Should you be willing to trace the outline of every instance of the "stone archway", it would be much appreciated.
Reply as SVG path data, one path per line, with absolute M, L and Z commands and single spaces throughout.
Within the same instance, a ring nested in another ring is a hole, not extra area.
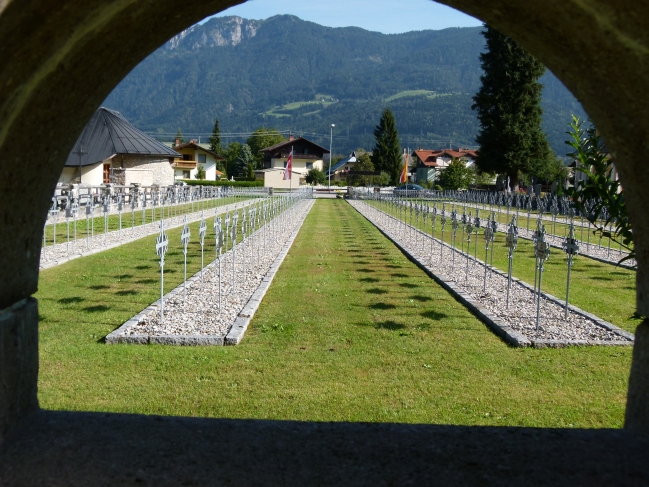
M 30 297 L 37 289 L 41 233 L 49 201 L 63 163 L 85 123 L 114 86 L 142 59 L 177 32 L 214 13 L 240 2 L 229 0 L 115 0 L 110 2 L 69 0 L 7 0 L 0 3 L 0 147 L 2 173 L 0 199 L 0 264 L 3 271 L 0 281 L 0 308 L 5 310 L 0 322 L 0 439 L 11 423 L 36 408 L 37 359 L 37 305 Z M 443 0 L 446 4 L 482 19 L 516 39 L 546 64 L 576 94 L 601 131 L 615 155 L 628 200 L 635 235 L 638 261 L 637 303 L 640 314 L 649 315 L 649 220 L 644 211 L 649 201 L 649 170 L 645 167 L 649 149 L 649 4 L 639 2 L 613 6 L 605 0 L 539 0 L 530 3 L 517 0 Z M 637 332 L 627 411 L 627 426 L 649 430 L 649 323 L 643 321 Z

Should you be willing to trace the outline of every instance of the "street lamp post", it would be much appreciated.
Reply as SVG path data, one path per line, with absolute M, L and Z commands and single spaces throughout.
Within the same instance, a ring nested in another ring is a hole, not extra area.
M 333 129 L 335 126 L 335 124 L 331 124 L 330 143 L 330 156 L 329 161 L 328 182 L 328 192 L 330 192 L 331 169 L 332 157 L 332 145 Z

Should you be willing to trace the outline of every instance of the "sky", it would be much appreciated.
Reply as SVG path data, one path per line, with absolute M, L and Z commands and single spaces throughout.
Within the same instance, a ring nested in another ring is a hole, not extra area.
M 449 7 L 427 0 L 273 0 L 249 0 L 244 4 L 230 8 L 216 16 L 228 16 L 233 15 L 249 19 L 265 19 L 280 14 L 290 14 L 325 26 L 334 27 L 356 26 L 367 30 L 381 32 L 387 34 L 400 33 L 418 30 L 438 30 L 450 27 L 466 27 L 482 25 L 481 21 Z

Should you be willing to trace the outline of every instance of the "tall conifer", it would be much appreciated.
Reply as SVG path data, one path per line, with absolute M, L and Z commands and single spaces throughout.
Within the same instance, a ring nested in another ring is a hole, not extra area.
M 216 118 L 212 134 L 209 139 L 210 146 L 210 150 L 220 155 L 223 155 L 223 149 L 221 145 L 220 130 L 220 125 L 219 120 L 220 119 Z
M 537 81 L 544 72 L 545 67 L 510 38 L 487 26 L 482 34 L 486 39 L 487 51 L 480 55 L 481 64 L 485 74 L 481 75 L 482 86 L 473 98 L 475 104 L 471 107 L 478 112 L 477 116 L 481 126 L 477 141 L 480 147 L 476 164 L 481 171 L 498 173 L 508 175 L 511 189 L 517 189 L 521 172 L 532 175 L 542 172 L 543 167 L 554 157 L 541 126 L 542 111 L 540 104 L 542 85 Z
M 376 140 L 376 144 L 373 150 L 373 162 L 376 170 L 388 172 L 392 184 L 397 185 L 402 165 L 402 159 L 401 150 L 396 123 L 394 116 L 390 109 L 386 108 L 383 113 L 379 124 L 374 131 L 374 135 Z

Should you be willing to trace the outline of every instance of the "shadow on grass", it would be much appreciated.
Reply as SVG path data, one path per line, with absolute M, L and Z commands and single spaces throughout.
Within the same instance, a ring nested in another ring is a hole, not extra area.
M 415 295 L 408 298 L 419 302 L 426 302 L 432 300 L 429 297 L 421 295 Z
M 122 280 L 129 279 L 133 277 L 133 275 L 127 274 L 123 274 L 121 275 L 115 276 L 117 279 Z
M 380 279 L 376 278 L 366 277 L 367 278 L 363 278 L 359 279 L 360 282 L 364 282 L 373 283 L 380 282 Z
M 136 295 L 140 294 L 136 291 L 132 290 L 122 290 L 124 291 L 119 291 L 115 293 L 116 295 L 121 296 L 129 296 Z
M 589 278 L 593 280 L 608 281 L 612 281 L 613 279 L 609 277 L 599 276 L 593 276 Z
M 93 286 L 88 286 L 88 288 L 94 290 L 98 290 L 109 289 L 109 286 L 105 285 L 91 285 Z
M 407 278 L 411 276 L 401 273 L 394 273 L 390 275 L 393 277 L 400 278 Z
M 57 303 L 64 304 L 70 304 L 77 303 L 81 302 L 85 300 L 85 298 L 79 297 L 71 297 L 67 298 L 62 298 L 58 300 L 57 299 Z
M 150 284 L 157 283 L 160 281 L 157 279 L 143 279 L 136 281 L 136 283 L 141 284 Z
M 411 289 L 415 288 L 420 287 L 419 285 L 408 283 L 399 283 L 399 286 Z
M 91 306 L 83 308 L 82 307 L 82 311 L 89 312 L 89 313 L 104 312 L 110 309 L 108 306 L 102 305 L 97 305 L 95 306 Z
M 138 265 L 140 266 L 136 266 L 135 269 L 140 270 L 144 270 L 153 268 L 152 266 L 144 265 Z
M 369 273 L 377 272 L 375 270 L 364 268 L 360 268 L 362 269 L 356 269 L 356 272 Z
M 421 314 L 423 317 L 438 321 L 448 317 L 448 315 L 434 310 L 430 310 L 422 313 Z
M 366 291 L 364 292 L 371 294 L 387 294 L 388 292 L 388 291 L 383 289 L 377 288 L 373 288 Z
M 396 322 L 392 320 L 388 320 L 388 321 L 381 322 L 376 324 L 375 327 L 377 329 L 385 329 L 395 331 L 393 330 L 398 330 L 405 329 L 406 325 L 399 323 Z
M 369 306 L 370 309 L 385 310 L 391 309 L 395 309 L 396 307 L 395 305 L 386 303 L 376 303 Z

